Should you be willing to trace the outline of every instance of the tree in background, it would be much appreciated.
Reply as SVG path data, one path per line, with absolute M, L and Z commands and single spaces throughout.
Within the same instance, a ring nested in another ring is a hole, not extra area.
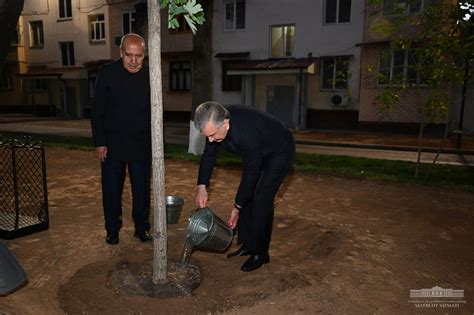
M 2 36 L 0 36 L 0 64 L 5 60 L 11 43 L 14 38 L 17 24 L 20 15 L 23 8 L 24 0 L 0 0 L 0 30 L 2 30 Z
M 372 26 L 371 31 L 386 36 L 390 39 L 390 48 L 382 52 L 380 70 L 377 74 L 377 79 L 380 84 L 385 86 L 383 90 L 374 100 L 382 113 L 391 111 L 399 102 L 401 96 L 410 94 L 415 98 L 419 120 L 419 140 L 418 157 L 414 176 L 418 176 L 421 157 L 421 148 L 424 128 L 429 124 L 446 123 L 444 136 L 440 143 L 438 153 L 433 162 L 435 163 L 442 148 L 449 131 L 448 118 L 451 92 L 454 84 L 465 85 L 472 75 L 471 65 L 474 57 L 474 43 L 472 31 L 472 20 L 471 16 L 474 6 L 472 1 L 424 0 L 425 8 L 421 7 L 422 1 L 418 0 L 369 0 L 369 5 L 381 7 L 386 16 L 377 20 Z M 406 60 L 400 67 L 392 67 L 396 60 Z M 410 14 L 412 9 L 418 13 Z M 389 15 L 386 10 L 391 10 Z

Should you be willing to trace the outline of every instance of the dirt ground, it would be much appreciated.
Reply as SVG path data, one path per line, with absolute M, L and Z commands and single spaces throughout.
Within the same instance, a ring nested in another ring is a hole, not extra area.
M 13 293 L 0 298 L 0 314 L 203 314 L 216 313 L 239 314 L 443 314 L 473 314 L 474 310 L 474 197 L 473 193 L 402 184 L 386 183 L 296 172 L 288 177 L 278 196 L 270 254 L 272 262 L 253 272 L 244 274 L 239 268 L 246 258 L 227 259 L 225 254 L 195 251 L 190 261 L 201 268 L 202 284 L 192 294 L 178 298 L 160 299 L 136 295 L 127 295 L 111 284 L 109 274 L 128 264 L 151 264 L 154 249 L 151 243 L 141 243 L 132 237 L 129 184 L 124 195 L 124 221 L 119 246 L 105 244 L 101 202 L 99 164 L 95 161 L 91 152 L 46 148 L 50 221 L 49 230 L 4 242 L 16 256 L 28 274 L 29 282 Z M 166 160 L 166 194 L 176 194 L 186 199 L 179 224 L 168 226 L 168 258 L 177 261 L 184 241 L 187 219 L 193 208 L 193 197 L 198 166 L 194 163 Z M 239 168 L 217 168 L 214 174 L 209 207 L 226 220 L 240 176 Z M 410 297 L 410 290 L 429 289 L 437 286 L 447 289 L 464 290 L 464 297 L 449 304 L 417 306 Z

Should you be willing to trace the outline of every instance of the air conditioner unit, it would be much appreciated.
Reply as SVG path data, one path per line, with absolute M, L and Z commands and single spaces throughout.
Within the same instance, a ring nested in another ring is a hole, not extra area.
M 348 104 L 349 98 L 347 94 L 348 93 L 344 93 L 338 92 L 340 93 L 335 93 L 330 96 L 330 100 L 332 105 L 335 106 L 347 106 Z

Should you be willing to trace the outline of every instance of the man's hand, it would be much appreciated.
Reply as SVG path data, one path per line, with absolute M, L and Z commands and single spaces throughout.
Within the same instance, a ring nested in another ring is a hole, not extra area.
M 199 208 L 203 208 L 207 206 L 208 196 L 207 190 L 205 185 L 198 185 L 196 189 L 196 206 Z
M 238 220 L 239 218 L 240 210 L 234 207 L 231 212 L 231 215 L 227 223 L 233 230 L 237 225 Z
M 104 161 L 107 157 L 107 147 L 105 146 L 100 146 L 95 148 L 96 155 L 100 162 L 104 162 Z

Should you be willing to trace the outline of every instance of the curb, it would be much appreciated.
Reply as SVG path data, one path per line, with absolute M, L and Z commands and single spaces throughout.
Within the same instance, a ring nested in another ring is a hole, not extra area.
M 295 144 L 305 145 L 322 146 L 336 147 L 357 148 L 362 149 L 383 150 L 402 151 L 417 152 L 419 148 L 418 147 L 408 146 L 386 145 L 372 144 L 360 144 L 350 143 L 332 142 L 320 141 L 298 140 L 295 139 Z M 467 155 L 474 155 L 474 150 L 459 149 L 442 149 L 440 153 L 450 154 Z M 421 152 L 432 153 L 436 153 L 440 150 L 438 148 L 428 147 L 422 147 Z

